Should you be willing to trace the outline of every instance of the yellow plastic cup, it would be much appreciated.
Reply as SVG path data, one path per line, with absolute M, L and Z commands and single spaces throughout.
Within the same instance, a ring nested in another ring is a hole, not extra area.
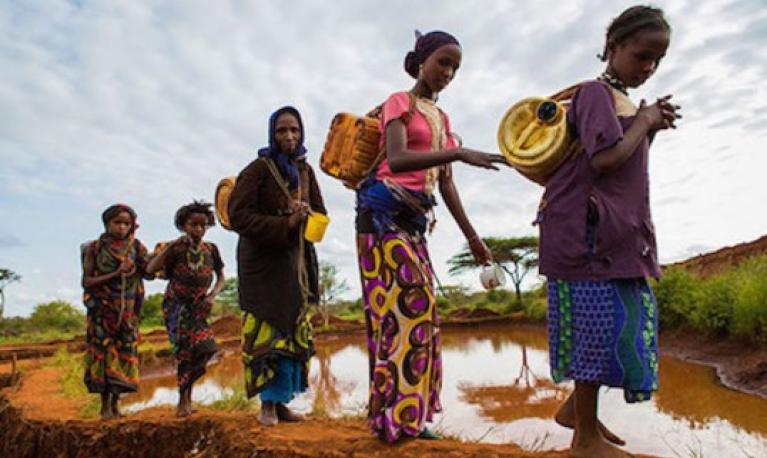
M 314 243 L 320 242 L 323 238 L 327 227 L 330 221 L 329 217 L 323 213 L 314 212 L 309 214 L 304 232 L 304 236 L 307 241 Z

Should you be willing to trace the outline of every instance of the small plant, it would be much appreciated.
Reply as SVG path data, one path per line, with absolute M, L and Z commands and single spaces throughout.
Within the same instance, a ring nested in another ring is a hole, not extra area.
M 247 397 L 244 388 L 241 386 L 237 386 L 233 388 L 224 390 L 224 396 L 220 399 L 210 404 L 208 408 L 221 411 L 256 411 L 260 408 L 260 404 L 256 397 L 249 399 Z
M 528 440 L 524 434 L 518 444 L 518 446 L 524 450 L 535 453 L 539 453 L 548 450 L 546 444 L 551 437 L 551 433 L 547 431 L 542 434 L 536 435 Z

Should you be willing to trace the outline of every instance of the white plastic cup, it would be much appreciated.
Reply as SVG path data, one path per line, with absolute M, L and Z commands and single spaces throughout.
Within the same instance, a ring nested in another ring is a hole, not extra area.
M 504 286 L 506 282 L 506 277 L 500 265 L 496 264 L 491 264 L 484 267 L 480 274 L 480 282 L 485 289 L 493 289 L 499 287 Z

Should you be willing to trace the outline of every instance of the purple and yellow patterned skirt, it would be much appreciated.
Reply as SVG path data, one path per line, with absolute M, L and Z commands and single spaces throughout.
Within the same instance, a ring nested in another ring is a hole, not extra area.
M 433 273 L 425 240 L 419 237 L 398 233 L 387 233 L 382 236 L 374 234 L 358 234 L 357 241 L 366 322 L 370 380 L 368 414 L 371 428 L 382 439 L 392 443 L 403 435 L 416 436 L 423 430 L 427 421 L 431 421 L 433 414 L 442 410 L 439 398 L 442 378 L 441 349 L 438 314 L 433 289 Z
M 658 319 L 657 305 L 651 289 L 646 280 L 642 278 L 599 281 L 568 281 L 548 278 L 548 323 L 550 362 L 552 377 L 556 383 L 566 380 L 623 388 L 626 401 L 631 402 L 649 400 L 653 391 L 658 390 L 658 358 L 657 341 Z

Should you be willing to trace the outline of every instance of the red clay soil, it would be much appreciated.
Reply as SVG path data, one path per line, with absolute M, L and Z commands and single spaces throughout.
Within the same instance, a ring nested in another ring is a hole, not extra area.
M 460 309 L 454 312 L 449 315 L 449 319 L 479 319 L 500 317 L 501 315 L 494 311 L 482 307 L 478 307 L 472 310 L 465 308 Z
M 363 325 L 360 321 L 354 320 L 346 320 L 331 314 L 328 318 L 328 323 L 332 328 L 333 331 L 345 331 L 350 330 L 363 329 Z M 314 314 L 310 320 L 315 330 L 321 330 L 325 323 L 321 313 Z
M 451 440 L 433 441 L 410 440 L 388 447 L 371 435 L 363 419 L 314 418 L 299 424 L 281 424 L 270 429 L 258 425 L 253 413 L 202 411 L 186 419 L 176 419 L 171 408 L 153 408 L 114 421 L 77 420 L 78 403 L 62 399 L 56 391 L 56 370 L 43 369 L 27 375 L 20 385 L 0 390 L 0 440 L 3 456 L 24 457 L 180 457 L 397 457 L 479 457 L 560 458 L 568 455 L 564 452 L 525 452 L 513 445 L 463 443 Z
M 241 320 L 239 316 L 231 315 L 226 315 L 216 320 L 211 324 L 211 328 L 215 336 L 220 337 L 228 337 L 235 336 L 239 337 L 241 333 Z
M 17 408 L 24 412 L 25 416 L 39 420 L 57 420 L 65 418 L 72 419 L 78 418 L 83 403 L 75 400 L 63 397 L 60 393 L 60 385 L 61 369 L 48 367 L 27 371 L 22 378 L 21 383 L 5 392 L 6 398 Z
M 767 235 L 756 240 L 739 244 L 731 247 L 726 247 L 713 252 L 699 255 L 681 262 L 668 265 L 671 266 L 680 266 L 704 278 L 707 278 L 730 268 L 735 267 L 754 256 L 767 255 Z

